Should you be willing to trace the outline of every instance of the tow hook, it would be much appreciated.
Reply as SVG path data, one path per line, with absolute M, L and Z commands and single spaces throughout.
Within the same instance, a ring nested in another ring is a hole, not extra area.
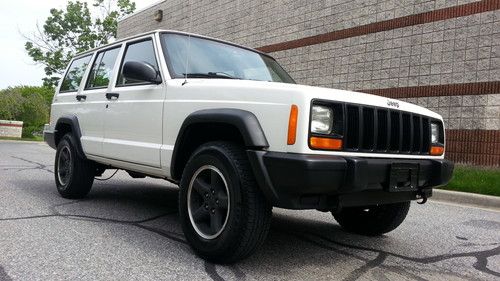
M 425 204 L 427 202 L 428 196 L 426 192 L 425 192 L 421 189 L 419 189 L 416 196 L 417 200 L 417 201 L 418 204 Z M 422 200 L 420 201 L 418 201 L 418 200 Z

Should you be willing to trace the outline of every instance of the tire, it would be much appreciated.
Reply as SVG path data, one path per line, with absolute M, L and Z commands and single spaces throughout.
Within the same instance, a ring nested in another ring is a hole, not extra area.
M 404 220 L 408 213 L 410 206 L 410 201 L 406 202 L 365 207 L 354 207 L 344 208 L 338 213 L 333 214 L 334 217 L 339 224 L 347 231 L 363 235 L 371 236 L 375 236 L 390 232 L 398 227 Z
M 272 212 L 272 206 L 267 202 L 256 183 L 244 149 L 236 144 L 228 142 L 211 142 L 201 146 L 193 153 L 185 167 L 180 184 L 179 203 L 179 212 L 181 224 L 187 241 L 196 254 L 210 262 L 226 264 L 233 263 L 249 256 L 263 243 L 269 231 Z
M 58 145 L 55 159 L 54 172 L 57 189 L 59 193 L 63 198 L 74 199 L 80 199 L 86 196 L 90 192 L 94 179 L 96 168 L 95 163 L 92 161 L 84 159 L 78 156 L 76 149 L 76 142 L 71 134 L 65 134 Z

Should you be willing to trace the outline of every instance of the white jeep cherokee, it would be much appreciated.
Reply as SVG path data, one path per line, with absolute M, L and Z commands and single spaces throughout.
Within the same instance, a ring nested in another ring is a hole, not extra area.
M 82 198 L 90 191 L 94 178 L 110 168 L 127 170 L 132 177 L 150 176 L 165 179 L 180 185 L 179 216 L 186 239 L 197 254 L 213 262 L 228 263 L 247 257 L 263 242 L 270 227 L 272 207 L 331 211 L 334 217 L 346 230 L 367 235 L 377 235 L 391 231 L 402 223 L 410 207 L 410 201 L 431 196 L 433 187 L 447 183 L 451 176 L 454 164 L 444 159 L 444 127 L 441 116 L 422 107 L 399 101 L 361 93 L 298 85 L 270 55 L 230 43 L 197 35 L 168 31 L 152 31 L 80 54 L 72 60 L 54 96 L 50 122 L 44 130 L 45 141 L 57 151 L 55 159 L 55 179 L 58 191 L 64 198 Z

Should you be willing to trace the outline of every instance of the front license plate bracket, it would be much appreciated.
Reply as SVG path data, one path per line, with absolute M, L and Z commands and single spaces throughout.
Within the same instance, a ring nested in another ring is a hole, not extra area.
M 412 191 L 416 191 L 418 188 L 418 178 L 419 166 L 418 164 L 404 163 L 393 163 L 391 165 L 389 179 L 389 191 L 391 192 Z

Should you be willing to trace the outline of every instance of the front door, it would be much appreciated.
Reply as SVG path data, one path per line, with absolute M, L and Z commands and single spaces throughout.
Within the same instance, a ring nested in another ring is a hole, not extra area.
M 160 148 L 162 144 L 162 131 L 163 103 L 165 96 L 164 84 L 158 84 L 128 79 L 122 76 L 122 66 L 129 61 L 136 61 L 145 62 L 155 67 L 159 71 L 157 55 L 154 46 L 153 37 L 148 36 L 126 44 L 118 71 L 116 82 L 108 90 L 106 94 L 108 101 L 108 106 L 106 110 L 104 126 L 103 155 L 107 158 L 158 168 L 160 167 Z

